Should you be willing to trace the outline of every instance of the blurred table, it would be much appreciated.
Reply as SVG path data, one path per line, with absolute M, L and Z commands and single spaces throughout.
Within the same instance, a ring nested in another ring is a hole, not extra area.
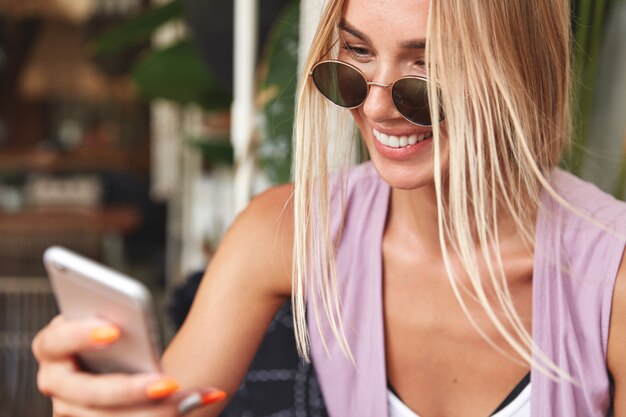
M 111 206 L 107 207 L 84 208 L 68 207 L 25 208 L 15 212 L 6 212 L 0 211 L 0 226 L 7 227 L 35 227 L 39 225 L 45 228 L 56 224 L 69 225 L 79 223 L 83 226 L 99 233 L 118 233 L 124 235 L 137 230 L 141 223 L 142 219 L 140 210 L 134 206 Z
M 9 272 L 15 275 L 25 274 L 30 275 L 40 272 L 42 252 L 49 246 L 54 245 L 65 246 L 86 256 L 100 261 L 114 268 L 124 269 L 124 258 L 123 237 L 137 230 L 142 222 L 142 213 L 136 206 L 115 206 L 86 208 L 66 207 L 27 208 L 14 212 L 0 212 L 0 275 Z

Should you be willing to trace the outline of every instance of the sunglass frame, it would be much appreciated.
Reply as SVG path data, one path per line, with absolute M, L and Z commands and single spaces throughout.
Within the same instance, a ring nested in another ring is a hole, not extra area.
M 394 98 L 393 93 L 393 87 L 400 81 L 407 79 L 416 79 L 425 82 L 427 85 L 430 81 L 426 77 L 415 75 L 402 76 L 391 83 L 386 84 L 368 80 L 367 76 L 356 66 L 341 60 L 333 59 L 323 59 L 314 64 L 309 74 L 315 86 L 322 96 L 330 102 L 341 108 L 349 110 L 358 108 L 364 103 L 369 95 L 371 85 L 378 86 L 384 88 L 391 88 L 392 94 L 392 101 L 395 107 L 404 119 L 415 125 L 425 127 L 431 127 L 433 123 L 427 124 L 421 123 L 411 120 L 401 112 Z M 332 63 L 344 65 L 356 71 L 362 78 L 365 81 L 367 90 L 364 98 L 358 105 L 352 106 L 343 106 L 329 99 L 322 91 L 315 80 L 313 73 L 319 66 L 328 63 Z M 430 103 L 428 103 L 429 108 L 430 110 Z M 444 120 L 442 119 L 440 123 Z

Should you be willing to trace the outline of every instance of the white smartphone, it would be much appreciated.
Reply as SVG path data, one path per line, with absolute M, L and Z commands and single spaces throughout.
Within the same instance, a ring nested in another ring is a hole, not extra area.
M 121 372 L 125 373 L 148 372 L 160 372 L 161 344 L 150 292 L 141 282 L 59 246 L 47 248 L 44 254 L 44 261 L 60 311 L 67 318 L 81 318 L 93 316 L 104 319 L 119 327 L 121 331 L 120 339 L 105 349 L 96 350 L 80 353 L 79 358 L 86 370 L 96 373 Z

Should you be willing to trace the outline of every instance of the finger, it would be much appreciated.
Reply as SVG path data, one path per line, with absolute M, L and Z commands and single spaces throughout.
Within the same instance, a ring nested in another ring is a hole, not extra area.
M 35 356 L 39 362 L 47 360 L 53 360 L 65 358 L 73 355 L 81 351 L 103 348 L 119 339 L 120 335 L 120 329 L 112 324 L 102 320 L 94 318 L 75 320 L 70 320 L 58 317 L 49 324 L 37 334 L 32 343 L 32 349 Z
M 53 417 L 76 417 L 80 416 L 82 417 L 86 417 L 86 413 L 81 408 L 83 407 L 77 407 L 77 406 L 58 399 L 53 399 L 52 403 L 53 413 L 52 412 Z
M 144 406 L 120 408 L 98 408 L 86 407 L 82 405 L 66 402 L 61 400 L 57 400 L 53 402 L 54 417 L 174 417 L 179 415 L 174 404 L 161 403 Z
M 169 397 L 178 390 L 179 386 L 177 382 L 163 375 L 157 374 L 94 374 L 78 371 L 71 361 L 47 362 L 40 367 L 38 378 L 39 389 L 48 395 L 68 402 L 90 407 L 115 407 L 144 404 Z
M 214 388 L 203 388 L 184 396 L 178 403 L 177 411 L 180 415 L 184 415 L 196 409 L 222 401 L 228 397 L 224 391 Z
M 55 389 L 63 379 L 54 380 L 57 378 L 63 378 L 63 373 L 68 374 L 71 372 L 68 368 L 72 368 L 70 360 L 62 362 L 42 362 L 39 366 L 36 377 L 37 385 L 38 390 L 45 396 L 50 397 L 55 397 Z M 62 371 L 62 367 L 66 368 L 64 373 Z
M 191 392 L 179 393 L 166 400 L 138 406 L 97 408 L 73 403 L 58 399 L 53 400 L 54 417 L 103 417 L 107 416 L 114 417 L 148 417 L 180 416 L 202 407 L 219 402 L 226 398 L 226 394 L 221 390 L 213 388 L 202 388 Z

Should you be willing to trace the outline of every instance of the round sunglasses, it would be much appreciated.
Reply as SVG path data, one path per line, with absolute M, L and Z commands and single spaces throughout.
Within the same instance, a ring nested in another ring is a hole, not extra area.
M 408 76 L 402 77 L 390 84 L 385 84 L 367 80 L 363 72 L 356 67 L 346 62 L 335 60 L 324 60 L 315 64 L 310 73 L 315 85 L 322 95 L 336 105 L 346 109 L 354 109 L 363 104 L 368 96 L 371 85 L 387 88 L 391 88 L 392 101 L 399 112 L 405 119 L 414 124 L 421 126 L 432 126 L 427 89 L 428 79 L 418 76 Z M 443 112 L 440 111 L 440 122 L 444 120 Z

